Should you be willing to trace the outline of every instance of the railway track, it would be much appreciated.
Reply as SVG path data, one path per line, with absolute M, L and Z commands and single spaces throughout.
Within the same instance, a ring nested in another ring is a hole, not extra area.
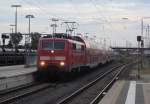
M 122 65 L 115 67 L 106 72 L 102 74 L 93 81 L 92 81 L 81 88 L 75 91 L 75 92 L 68 96 L 63 99 L 56 104 L 97 104 L 97 101 L 98 103 L 100 99 L 104 96 L 104 92 L 111 86 L 118 76 L 122 71 L 125 67 L 127 65 Z
M 36 82 L 38 83 L 33 83 L 23 86 L 22 86 L 12 89 L 6 91 L 0 92 L 0 104 L 7 104 L 17 100 L 18 99 L 23 98 L 27 96 L 29 96 L 33 94 L 43 90 L 51 87 L 55 87 L 56 85 L 57 84 L 47 83 L 42 83 Z
M 37 93 L 41 91 L 45 91 L 45 89 L 54 88 L 56 88 L 56 84 L 52 83 L 36 83 L 34 84 L 30 84 L 19 88 L 13 89 L 9 91 L 4 92 L 0 92 L 0 104 L 4 104 L 13 103 L 32 95 Z M 114 71 L 115 76 L 117 72 L 113 70 L 117 70 L 116 69 L 121 67 L 120 65 L 118 66 L 113 68 L 106 72 L 102 75 L 102 73 L 98 73 L 101 74 L 101 77 L 100 77 L 90 83 L 97 83 L 99 79 L 100 80 L 101 80 L 106 76 Z M 72 99 L 75 99 L 73 98 L 79 95 L 77 94 L 73 95 L 72 93 L 72 98 L 70 98 L 68 97 L 69 100 L 64 99 L 62 100 L 58 99 L 57 98 L 56 103 L 61 104 L 65 104 L 71 101 L 72 103 Z M 83 93 L 85 88 L 85 90 L 87 89 L 88 91 L 88 87 L 89 88 L 93 85 L 89 83 L 87 88 L 85 86 L 80 89 L 81 90 L 75 91 L 78 92 L 78 91 L 82 93 L 82 91 Z M 105 87 L 104 85 L 103 88 Z M 83 104 L 85 103 L 80 103 Z M 59 101 L 60 101 L 59 103 L 58 101 Z M 119 69 L 118 70 L 119 72 Z M 103 96 L 103 93 L 102 94 Z
M 21 90 L 34 86 L 39 85 L 37 84 L 41 84 L 38 82 L 32 82 L 30 83 L 16 87 L 8 89 L 1 91 L 0 92 L 0 97 L 5 95 L 11 93 Z

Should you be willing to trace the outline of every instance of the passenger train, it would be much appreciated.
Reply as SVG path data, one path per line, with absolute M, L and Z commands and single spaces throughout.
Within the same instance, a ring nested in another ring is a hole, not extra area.
M 95 41 L 90 39 L 86 37 L 72 36 L 67 36 L 63 34 L 58 34 L 54 36 L 49 36 L 43 37 L 39 39 L 38 48 L 38 52 L 37 50 L 38 55 L 37 68 L 39 73 L 43 72 L 47 72 L 51 73 L 56 72 L 70 72 L 83 70 L 86 68 L 92 68 L 98 66 L 99 64 L 103 64 L 110 61 L 111 59 L 112 52 L 107 48 L 107 49 L 102 45 L 101 44 L 97 44 Z

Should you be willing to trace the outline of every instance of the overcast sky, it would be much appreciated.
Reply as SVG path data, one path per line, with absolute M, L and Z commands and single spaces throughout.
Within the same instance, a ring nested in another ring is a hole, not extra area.
M 141 34 L 141 18 L 150 16 L 150 0 L 1 0 L 0 3 L 0 33 L 6 33 L 10 32 L 10 24 L 14 24 L 14 17 L 15 9 L 10 6 L 13 4 L 18 4 L 22 5 L 22 7 L 18 9 L 18 31 L 23 33 L 27 33 L 28 31 L 28 20 L 24 16 L 28 14 L 32 14 L 36 17 L 31 21 L 31 30 L 32 32 L 51 33 L 52 29 L 50 26 L 51 22 L 52 23 L 50 19 L 54 18 L 58 18 L 60 21 L 58 22 L 59 26 L 57 30 L 59 32 L 65 32 L 65 30 L 64 25 L 61 25 L 64 19 L 65 20 L 72 21 L 76 21 L 79 25 L 77 30 L 76 33 L 82 33 L 83 35 L 88 32 L 90 37 L 95 36 L 99 39 L 106 39 L 107 44 L 110 44 L 110 40 L 113 45 L 118 45 L 122 46 L 127 44 L 128 45 L 130 44 L 134 46 L 136 45 L 136 36 Z M 144 19 L 144 26 L 148 25 L 149 19 Z M 127 19 L 121 19 L 123 18 L 129 18 Z

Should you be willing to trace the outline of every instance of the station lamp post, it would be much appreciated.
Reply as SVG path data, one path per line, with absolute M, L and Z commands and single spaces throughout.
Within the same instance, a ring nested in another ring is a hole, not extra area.
M 11 5 L 11 7 L 15 7 L 16 8 L 15 17 L 15 33 L 17 33 L 17 11 L 18 7 L 21 7 L 21 5 Z
M 31 14 L 28 15 L 27 14 L 25 18 L 29 19 L 28 25 L 29 24 L 28 30 L 29 28 L 28 33 L 28 37 L 29 35 L 28 39 L 28 43 L 32 44 L 31 43 L 31 39 L 30 41 L 31 37 L 31 18 L 34 18 L 34 15 L 29 15 Z M 28 54 L 27 49 L 28 51 L 27 46 L 27 35 L 25 35 L 25 46 L 26 58 L 25 63 L 26 61 L 26 67 L 27 65 L 27 58 Z M 31 44 L 30 47 L 29 45 L 30 49 L 29 50 L 31 51 Z
M 127 17 L 124 17 L 120 19 L 124 20 L 129 20 L 129 18 Z M 126 48 L 128 47 L 128 41 L 126 39 L 125 44 L 126 42 Z M 126 51 L 127 50 L 128 50 L 127 48 Z M 124 28 L 125 28 L 125 27 L 124 26 Z M 129 51 L 127 51 L 127 52 L 128 52 Z
M 35 18 L 34 17 L 33 15 L 26 15 L 26 18 L 29 19 L 28 25 L 29 24 L 28 30 L 29 40 L 30 40 L 31 36 L 31 18 Z M 27 40 L 26 38 L 28 37 L 25 37 L 25 44 Z M 29 42 L 30 42 L 30 41 L 29 41 Z
M 28 30 L 30 36 L 31 24 L 31 18 L 34 18 L 34 15 L 26 15 L 26 18 L 30 19 L 29 20 L 29 32 Z

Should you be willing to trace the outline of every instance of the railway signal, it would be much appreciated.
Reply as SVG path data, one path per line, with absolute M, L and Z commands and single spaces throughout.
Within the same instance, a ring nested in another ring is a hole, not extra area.
M 137 56 L 138 60 L 138 75 L 137 75 L 139 79 L 140 77 L 140 56 L 139 58 L 140 50 L 140 42 L 141 44 L 141 70 L 142 68 L 142 63 L 143 57 L 142 59 L 143 54 L 142 56 L 143 52 L 142 49 L 144 46 L 144 41 L 142 40 L 142 36 L 137 36 L 138 48 L 138 52 Z

